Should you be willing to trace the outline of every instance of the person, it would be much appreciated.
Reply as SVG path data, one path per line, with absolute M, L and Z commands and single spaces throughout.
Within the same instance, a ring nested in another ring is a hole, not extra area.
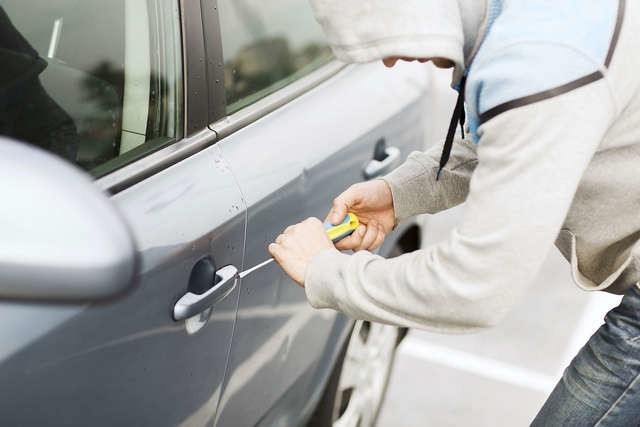
M 40 57 L 38 53 L 12 23 L 5 9 L 0 4 L 0 61 L 3 65 L 0 69 L 0 134 L 22 141 L 27 142 L 53 152 L 72 162 L 76 160 L 78 148 L 78 137 L 75 123 L 66 111 L 62 109 L 43 87 L 39 77 L 48 65 L 46 60 Z
M 435 60 L 439 66 L 453 65 L 453 87 L 460 93 L 445 142 L 424 153 L 412 153 L 404 164 L 384 178 L 354 185 L 336 197 L 328 217 L 335 224 L 352 210 L 364 225 L 334 247 L 326 236 L 320 220 L 312 218 L 287 228 L 269 247 L 270 253 L 292 279 L 304 287 L 311 306 L 339 310 L 354 318 L 443 332 L 468 332 L 495 325 L 519 299 L 540 268 L 554 242 L 570 263 L 574 280 L 582 289 L 624 294 L 621 304 L 606 316 L 605 322 L 577 355 L 534 420 L 533 426 L 636 425 L 640 422 L 640 130 L 640 36 L 640 4 L 623 0 L 558 0 L 550 2 L 511 0 L 371 0 L 367 1 L 310 0 L 336 56 L 347 63 L 382 60 L 390 67 L 399 59 Z M 371 253 L 398 223 L 413 215 L 438 212 L 467 201 L 464 216 L 443 242 L 388 260 Z M 469 137 L 453 138 L 467 118 Z M 339 250 L 353 249 L 351 256 Z

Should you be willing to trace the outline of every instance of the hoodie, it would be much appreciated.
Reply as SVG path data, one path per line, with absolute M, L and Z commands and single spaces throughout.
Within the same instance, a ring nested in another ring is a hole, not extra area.
M 623 293 L 640 280 L 640 167 L 640 54 L 640 40 L 633 29 L 640 26 L 640 4 L 619 0 L 558 0 L 541 4 L 522 0 L 410 0 L 399 3 L 388 0 L 352 1 L 310 0 L 337 58 L 347 62 L 375 61 L 388 56 L 441 57 L 454 61 L 453 87 L 461 89 L 472 138 L 453 141 L 448 163 L 439 174 L 442 143 L 427 152 L 413 152 L 404 164 L 384 178 L 391 188 L 397 222 L 418 214 L 439 212 L 466 201 L 464 217 L 443 242 L 390 260 L 364 251 L 349 255 L 332 249 L 323 251 L 312 260 L 305 277 L 306 296 L 313 307 L 339 309 L 354 318 L 445 332 L 462 332 L 490 326 L 501 320 L 530 284 L 554 243 L 571 264 L 573 279 L 583 289 Z

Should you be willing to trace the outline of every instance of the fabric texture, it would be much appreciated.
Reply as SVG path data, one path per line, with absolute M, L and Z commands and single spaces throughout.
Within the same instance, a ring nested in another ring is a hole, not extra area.
M 399 8 L 397 2 L 388 0 L 352 1 L 347 2 L 339 0 L 310 0 L 317 21 L 321 24 L 333 51 L 337 58 L 345 62 L 354 63 L 368 62 L 391 56 L 400 56 L 422 58 L 440 57 L 449 59 L 456 64 L 456 76 L 460 76 L 465 66 L 465 54 L 469 56 L 476 47 L 477 33 L 484 19 L 485 5 L 483 1 L 467 0 L 405 0 Z
M 533 427 L 559 426 L 568 427 L 595 426 L 637 426 L 640 419 L 640 334 L 640 290 L 636 285 L 626 292 L 619 306 L 610 311 L 605 318 L 605 322 L 584 346 L 565 371 L 561 379 L 532 423 Z
M 640 5 L 622 0 L 602 4 L 587 0 L 571 25 L 582 32 L 563 41 L 548 42 L 549 35 L 540 28 L 521 39 L 516 24 L 529 22 L 529 3 L 517 0 L 488 0 L 482 17 L 469 18 L 468 0 L 442 0 L 448 4 L 439 10 L 449 25 L 462 25 L 461 34 L 478 34 L 474 42 L 463 41 L 445 57 L 459 61 L 462 52 L 466 68 L 457 70 L 458 77 L 467 74 L 467 115 L 475 118 L 475 145 L 467 141 L 456 141 L 449 162 L 436 182 L 441 145 L 423 153 L 413 153 L 402 166 L 384 178 L 391 187 L 397 222 L 421 213 L 435 213 L 466 201 L 465 216 L 446 240 L 424 249 L 389 260 L 364 251 L 351 256 L 330 249 L 318 255 L 308 268 L 305 283 L 308 300 L 316 308 L 336 308 L 355 318 L 440 331 L 463 332 L 493 325 L 507 313 L 533 279 L 554 242 L 572 264 L 573 278 L 584 289 L 623 293 L 640 279 L 640 214 L 640 96 L 640 56 L 640 40 L 633 31 L 640 23 Z M 344 55 L 345 60 L 374 60 L 386 55 L 404 55 L 400 46 L 384 43 L 384 51 L 374 49 L 386 28 L 379 24 L 373 36 L 352 29 L 344 16 L 359 16 L 357 27 L 367 28 L 367 19 L 387 21 L 392 35 L 410 11 L 389 1 L 384 16 L 375 16 L 372 2 L 350 2 L 344 15 L 338 0 L 313 0 L 330 41 L 338 46 L 371 46 L 356 57 Z M 564 0 L 546 4 L 544 14 L 563 13 L 576 1 Z M 550 72 L 553 62 L 546 63 L 543 46 L 549 46 L 549 56 L 573 74 Z M 505 106 L 485 122 L 480 120 L 482 114 L 499 106 Z M 493 30 L 503 35 L 498 42 L 492 42 Z M 423 10 L 415 16 L 429 24 Z M 533 73 L 508 73 L 507 70 L 529 70 Z M 581 80 L 585 73 L 593 78 Z

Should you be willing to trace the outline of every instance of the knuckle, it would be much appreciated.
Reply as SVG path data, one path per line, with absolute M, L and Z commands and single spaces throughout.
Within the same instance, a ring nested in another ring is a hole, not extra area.
M 313 217 L 310 217 L 306 219 L 302 222 L 306 225 L 312 225 L 316 224 L 320 222 L 317 218 Z

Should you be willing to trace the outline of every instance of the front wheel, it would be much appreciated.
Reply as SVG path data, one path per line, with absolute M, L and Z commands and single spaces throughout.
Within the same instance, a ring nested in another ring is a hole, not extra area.
M 320 403 L 308 426 L 313 427 L 373 427 L 382 405 L 396 352 L 396 348 L 403 331 L 397 327 L 359 320 L 355 322 L 350 338 L 342 355 L 342 359 L 336 365 Z

